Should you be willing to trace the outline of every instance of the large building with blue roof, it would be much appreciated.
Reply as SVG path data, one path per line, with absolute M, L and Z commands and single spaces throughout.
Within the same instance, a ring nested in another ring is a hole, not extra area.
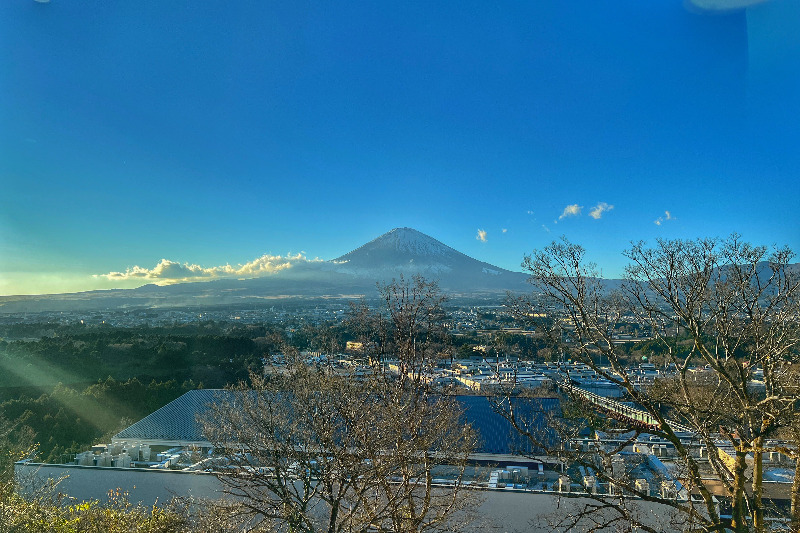
M 210 443 L 203 434 L 201 421 L 211 405 L 230 399 L 235 392 L 217 389 L 191 390 L 190 391 L 115 435 L 112 440 L 116 442 L 138 442 L 152 446 L 166 446 L 211 447 Z M 478 453 L 491 454 L 525 454 L 538 452 L 529 440 L 520 436 L 509 421 L 495 411 L 489 397 L 461 395 L 454 398 L 463 406 L 465 422 L 471 423 L 480 435 Z M 557 398 L 536 398 L 528 399 L 516 398 L 513 404 L 521 424 L 537 432 L 537 437 L 552 441 L 554 434 L 547 430 L 549 417 L 558 415 L 560 406 Z

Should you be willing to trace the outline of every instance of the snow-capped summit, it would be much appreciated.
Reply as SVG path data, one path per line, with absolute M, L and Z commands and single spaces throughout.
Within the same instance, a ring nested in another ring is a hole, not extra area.
M 363 261 L 374 262 L 369 259 L 380 255 L 383 260 L 393 258 L 403 262 L 416 258 L 434 258 L 441 260 L 449 257 L 460 256 L 467 257 L 459 252 L 435 239 L 412 228 L 395 228 L 358 248 L 334 260 L 334 262 L 341 263 L 353 261 Z

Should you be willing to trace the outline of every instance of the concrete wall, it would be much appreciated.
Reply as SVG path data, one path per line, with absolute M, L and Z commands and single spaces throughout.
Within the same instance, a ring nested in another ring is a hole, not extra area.
M 15 463 L 15 479 L 23 493 L 30 494 L 38 487 L 45 486 L 47 479 L 61 479 L 55 491 L 79 500 L 107 500 L 108 492 L 119 488 L 128 491 L 130 503 L 140 503 L 149 506 L 159 501 L 163 502 L 170 499 L 173 495 L 215 499 L 222 497 L 222 485 L 213 474 L 202 472 L 188 472 L 157 469 L 144 469 L 66 465 L 55 465 L 24 462 Z
M 22 462 L 15 464 L 15 476 L 23 491 L 43 486 L 47 479 L 63 478 L 57 490 L 77 500 L 106 500 L 110 491 L 120 488 L 129 492 L 130 502 L 148 505 L 169 500 L 173 495 L 215 499 L 222 497 L 222 486 L 213 474 L 198 472 L 67 465 L 55 465 Z M 555 526 L 570 514 L 577 514 L 589 500 L 576 494 L 568 498 L 556 493 L 504 490 L 476 490 L 470 495 L 474 498 L 468 508 L 457 521 L 468 520 L 470 525 L 459 530 L 468 533 L 489 531 L 510 533 L 515 532 L 549 533 L 559 530 Z M 684 529 L 672 521 L 672 511 L 665 506 L 629 499 L 628 503 L 643 520 L 666 531 L 679 531 Z M 576 531 L 585 530 L 590 522 L 578 524 Z

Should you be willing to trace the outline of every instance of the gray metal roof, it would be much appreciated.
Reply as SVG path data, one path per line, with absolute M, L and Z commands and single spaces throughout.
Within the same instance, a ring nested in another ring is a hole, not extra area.
M 220 389 L 191 390 L 190 391 L 115 435 L 113 440 L 140 441 L 158 444 L 173 445 L 177 443 L 186 444 L 210 445 L 202 433 L 202 428 L 198 420 L 208 411 L 209 405 L 230 399 L 236 392 Z M 455 396 L 464 409 L 464 421 L 470 423 L 480 433 L 481 443 L 477 452 L 495 454 L 533 453 L 530 443 L 515 432 L 508 421 L 494 411 L 488 399 L 482 396 Z M 535 426 L 547 427 L 546 413 L 556 412 L 561 408 L 557 399 L 542 398 L 544 399 L 517 400 L 516 410 L 524 412 L 529 423 Z M 555 438 L 553 433 L 547 440 Z

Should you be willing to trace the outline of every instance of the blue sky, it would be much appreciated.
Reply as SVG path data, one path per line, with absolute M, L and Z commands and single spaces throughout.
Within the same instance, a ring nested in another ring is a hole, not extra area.
M 235 271 L 255 260 L 278 265 L 289 253 L 332 260 L 394 227 L 412 226 L 475 258 L 517 271 L 524 255 L 562 235 L 584 245 L 606 275 L 619 276 L 630 241 L 725 236 L 735 231 L 757 244 L 787 244 L 800 251 L 800 148 L 800 8 L 789 0 L 778 0 L 720 14 L 686 7 L 681 0 L 486 2 L 219 2 L 187 0 L 128 2 L 8 0 L 0 3 L 0 294 L 59 292 L 142 284 L 142 280 L 104 274 L 152 270 L 162 259 L 206 269 L 228 265 Z

